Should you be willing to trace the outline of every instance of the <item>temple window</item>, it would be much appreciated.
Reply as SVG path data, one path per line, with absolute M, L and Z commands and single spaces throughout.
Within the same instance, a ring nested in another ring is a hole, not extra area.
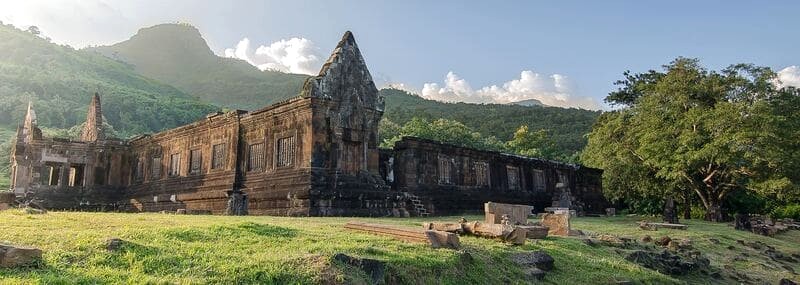
M 258 170 L 262 170 L 264 166 L 264 160 L 265 160 L 264 156 L 265 144 L 263 143 L 256 143 L 258 144 L 253 144 L 249 146 L 248 155 L 249 153 L 248 160 L 248 171 Z
M 190 158 L 189 173 L 192 174 L 199 174 L 201 170 L 201 159 L 202 155 L 200 150 L 191 150 L 190 153 Z
M 474 163 L 475 175 L 475 182 L 476 186 L 488 186 L 489 184 L 489 169 L 488 164 L 489 163 L 480 161 Z
M 285 167 L 293 165 L 293 162 L 295 158 L 295 136 L 291 136 L 289 137 L 281 138 L 277 140 L 276 147 L 276 167 Z
M 452 166 L 453 162 L 450 158 L 444 155 L 439 155 L 438 158 L 439 181 L 438 179 L 439 184 L 446 185 L 453 184 L 452 173 Z
M 181 154 L 179 153 L 175 154 L 170 155 L 170 165 L 168 175 L 171 176 L 180 176 Z
M 540 169 L 534 169 L 533 172 L 533 181 L 534 191 L 540 192 L 545 190 L 545 180 L 544 171 Z
M 512 166 L 507 166 L 508 190 L 520 190 L 520 186 L 519 171 L 518 167 Z
M 212 147 L 212 169 L 219 169 L 224 167 L 225 165 L 226 155 L 225 156 L 226 148 L 226 144 L 224 143 L 220 143 L 222 144 L 217 144 Z
M 162 159 L 160 155 L 152 158 L 151 167 L 151 180 L 155 180 L 160 179 L 162 170 Z

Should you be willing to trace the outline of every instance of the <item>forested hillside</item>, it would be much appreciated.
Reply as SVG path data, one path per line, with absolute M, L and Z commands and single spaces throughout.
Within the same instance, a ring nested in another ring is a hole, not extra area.
M 582 149 L 586 144 L 586 136 L 601 112 L 578 109 L 569 109 L 554 107 L 545 107 L 491 104 L 445 103 L 426 99 L 402 90 L 392 89 L 381 89 L 386 101 L 386 107 L 384 118 L 401 125 L 415 117 L 431 120 L 442 118 L 460 122 L 485 136 L 494 136 L 503 141 L 510 139 L 514 133 L 520 126 L 527 125 L 530 130 L 546 130 L 558 150 L 563 153 L 573 153 Z
M 130 66 L 90 52 L 75 50 L 68 46 L 59 46 L 31 32 L 19 30 L 9 25 L 0 25 L 0 75 L 0 124 L 13 127 L 23 118 L 28 102 L 32 102 L 37 113 L 40 126 L 56 128 L 68 128 L 83 122 L 91 95 L 96 92 L 101 93 L 104 116 L 115 129 L 124 135 L 155 131 L 192 122 L 217 109 L 215 106 L 202 102 L 175 88 L 140 75 Z
M 46 129 L 67 129 L 83 123 L 92 93 L 98 92 L 102 95 L 104 117 L 114 128 L 119 136 L 125 137 L 136 134 L 152 132 L 185 124 L 196 120 L 211 112 L 218 110 L 215 106 L 201 101 L 175 88 L 140 75 L 129 65 L 112 60 L 95 53 L 76 50 L 68 46 L 62 46 L 51 43 L 35 29 L 25 32 L 10 25 L 0 25 L 0 93 L 0 157 L 0 187 L 7 183 L 8 148 L 16 126 L 23 119 L 29 100 L 37 112 L 39 125 Z
M 298 95 L 307 76 L 273 71 L 262 71 L 242 60 L 219 57 L 213 53 L 196 27 L 186 24 L 162 24 L 142 29 L 128 40 L 109 46 L 98 47 L 87 49 L 130 64 L 144 75 L 174 86 L 205 101 L 232 108 L 252 110 Z

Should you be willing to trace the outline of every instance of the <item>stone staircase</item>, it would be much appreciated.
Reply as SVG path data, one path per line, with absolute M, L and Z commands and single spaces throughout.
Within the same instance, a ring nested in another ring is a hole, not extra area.
M 414 213 L 415 211 L 419 217 L 428 217 L 430 214 L 418 196 L 405 192 L 405 198 L 411 202 L 413 209 Z

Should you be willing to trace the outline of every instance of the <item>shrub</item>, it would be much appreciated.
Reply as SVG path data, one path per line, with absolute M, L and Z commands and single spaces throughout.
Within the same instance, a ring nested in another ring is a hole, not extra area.
M 796 220 L 800 220 L 800 204 L 792 204 L 788 205 L 776 207 L 771 214 L 774 218 L 791 218 Z

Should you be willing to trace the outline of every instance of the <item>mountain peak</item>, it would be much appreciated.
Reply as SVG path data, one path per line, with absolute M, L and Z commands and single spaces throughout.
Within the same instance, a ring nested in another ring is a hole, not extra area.
M 205 55 L 213 53 L 197 28 L 187 23 L 167 23 L 139 29 L 137 33 L 128 40 L 114 45 L 141 45 L 150 49 L 160 49 L 164 52 L 201 54 Z
M 524 100 L 508 103 L 510 105 L 515 105 L 531 107 L 536 106 L 547 106 L 540 101 L 541 100 L 533 99 L 526 99 L 528 100 Z

